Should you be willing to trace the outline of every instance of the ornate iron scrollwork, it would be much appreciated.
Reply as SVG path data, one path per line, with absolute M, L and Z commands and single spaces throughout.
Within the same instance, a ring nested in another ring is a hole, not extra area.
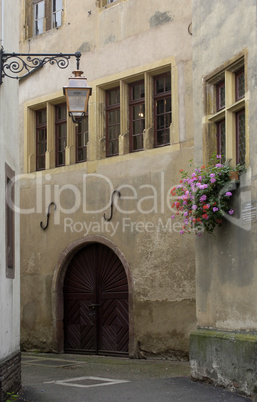
M 73 54 L 40 54 L 6 53 L 4 52 L 3 47 L 0 51 L 0 66 L 1 70 L 0 75 L 0 84 L 2 84 L 2 79 L 6 76 L 10 78 L 17 79 L 21 79 L 29 75 L 33 72 L 41 68 L 48 63 L 52 65 L 56 64 L 60 69 L 66 69 L 69 65 L 69 61 L 71 57 L 76 57 L 77 65 L 77 70 L 79 70 L 79 64 L 81 55 L 80 51 Z

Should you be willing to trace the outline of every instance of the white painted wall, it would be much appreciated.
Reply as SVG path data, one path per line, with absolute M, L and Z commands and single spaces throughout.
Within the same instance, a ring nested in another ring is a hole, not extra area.
M 4 78 L 3 83 L 0 87 L 0 257 L 0 331 L 0 362 L 9 356 L 13 353 L 18 351 L 20 347 L 20 266 L 19 245 L 20 241 L 19 226 L 19 215 L 15 215 L 15 279 L 10 279 L 6 278 L 5 253 L 5 162 L 18 174 L 19 162 L 19 136 L 18 113 L 18 81 Z M 16 0 L 0 0 L 0 44 L 6 52 L 18 52 L 19 38 L 19 2 Z M 16 203 L 18 206 L 19 200 L 19 189 L 15 189 Z

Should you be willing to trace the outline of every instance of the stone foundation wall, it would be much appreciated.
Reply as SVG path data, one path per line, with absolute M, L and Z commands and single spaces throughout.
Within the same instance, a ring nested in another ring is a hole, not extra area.
M 216 385 L 225 387 L 233 391 L 238 391 L 249 396 L 257 394 L 257 335 L 244 332 L 230 332 L 210 330 L 206 330 L 202 329 L 192 333 L 190 336 L 190 356 L 191 374 L 194 379 L 202 381 L 207 379 Z
M 7 392 L 11 392 L 16 393 L 20 391 L 21 387 L 21 354 L 22 353 L 18 352 L 9 357 L 1 361 L 0 362 L 0 401 L 6 401 L 7 397 Z

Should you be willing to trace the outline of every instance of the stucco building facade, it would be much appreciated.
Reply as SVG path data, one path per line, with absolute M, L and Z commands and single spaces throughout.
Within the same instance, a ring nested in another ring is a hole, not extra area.
M 13 205 L 19 206 L 19 185 L 15 184 L 15 177 L 19 172 L 19 125 L 17 111 L 19 107 L 18 100 L 18 81 L 4 77 L 0 86 L 0 153 L 1 157 L 0 172 L 0 182 L 1 186 L 0 199 L 1 206 L 0 225 L 1 240 L 0 245 L 1 264 L 0 265 L 0 307 L 1 311 L 0 318 L 0 400 L 6 400 L 7 392 L 15 392 L 19 391 L 21 384 L 20 343 L 20 326 L 16 324 L 20 322 L 20 267 L 19 214 L 14 210 Z M 15 0 L 8 1 L 0 0 L 0 47 L 6 52 L 19 52 L 19 7 L 16 7 Z M 10 16 L 10 6 L 14 10 Z
M 86 120 L 76 126 L 67 115 L 62 89 L 75 67 L 75 59 L 71 58 L 69 67 L 63 71 L 54 65 L 46 65 L 20 83 L 20 130 L 24 132 L 24 141 L 21 145 L 22 166 L 21 193 L 21 334 L 22 348 L 50 351 L 78 351 L 88 353 L 126 354 L 137 357 L 151 354 L 182 358 L 188 355 L 189 335 L 195 328 L 195 284 L 194 239 L 180 236 L 181 224 L 172 222 L 170 189 L 179 182 L 179 169 L 187 165 L 193 154 L 191 1 L 150 0 L 86 1 L 58 1 L 53 9 L 47 0 L 39 2 L 22 0 L 20 51 L 27 53 L 73 53 L 79 50 L 82 54 L 80 68 L 84 71 L 92 90 Z M 48 209 L 50 213 L 48 227 L 44 230 Z
M 192 334 L 190 350 L 192 376 L 198 379 L 209 378 L 217 384 L 252 394 L 256 392 L 256 332 L 257 328 L 256 313 L 256 169 L 256 49 L 256 1 L 222 1 L 206 2 L 194 0 L 192 12 L 193 16 L 193 87 L 195 147 L 195 162 L 199 165 L 206 163 L 213 151 L 224 154 L 225 160 L 233 166 L 239 163 L 244 163 L 247 169 L 233 190 L 235 216 L 227 219 L 224 225 L 216 230 L 213 236 L 206 234 L 196 242 L 196 306 L 198 330 Z

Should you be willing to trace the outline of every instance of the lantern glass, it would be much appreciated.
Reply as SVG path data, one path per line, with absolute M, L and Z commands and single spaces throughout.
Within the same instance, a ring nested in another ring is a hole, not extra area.
M 92 91 L 92 88 L 88 86 L 86 78 L 81 77 L 82 71 L 77 71 L 72 72 L 76 75 L 70 78 L 68 85 L 63 88 L 64 93 L 66 97 L 66 101 L 69 115 L 77 121 L 79 117 L 83 118 L 83 117 L 87 111 L 88 101 Z
M 68 103 L 67 101 L 69 113 L 75 113 L 77 112 L 84 113 L 86 112 L 90 90 L 88 89 L 83 89 L 75 88 L 77 89 L 70 88 L 72 89 L 67 89 L 66 92 L 68 99 Z

